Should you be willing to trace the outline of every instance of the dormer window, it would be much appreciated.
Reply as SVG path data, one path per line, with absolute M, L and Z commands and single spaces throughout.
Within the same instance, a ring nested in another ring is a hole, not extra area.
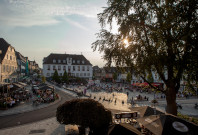
M 58 63 L 61 63 L 61 60 L 58 60 Z
M 77 63 L 80 64 L 80 60 L 78 60 Z
M 84 60 L 83 59 L 82 64 L 84 64 Z
M 56 63 L 56 61 L 57 60 L 53 59 L 53 63 Z
M 75 60 L 73 60 L 73 63 L 75 63 Z
M 66 60 L 63 60 L 63 63 L 66 63 Z

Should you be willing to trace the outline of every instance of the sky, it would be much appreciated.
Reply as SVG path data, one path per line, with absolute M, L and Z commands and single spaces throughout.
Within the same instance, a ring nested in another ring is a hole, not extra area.
M 97 14 L 102 12 L 105 9 L 102 7 L 107 7 L 106 0 L 0 0 L 0 37 L 3 38 L 24 56 L 29 58 L 31 60 L 35 60 L 39 65 L 42 69 L 42 62 L 43 58 L 48 56 L 51 53 L 57 53 L 64 54 L 62 53 L 73 54 L 82 54 L 90 61 L 93 66 L 97 65 L 100 67 L 104 66 L 105 62 L 102 58 L 102 54 L 97 51 L 93 52 L 91 48 L 91 44 L 97 40 L 95 33 L 98 33 L 101 28 L 98 22 Z

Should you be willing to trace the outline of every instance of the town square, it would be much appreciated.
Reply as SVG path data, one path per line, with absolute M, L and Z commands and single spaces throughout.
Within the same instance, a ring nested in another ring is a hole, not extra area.
M 35 1 L 23 0 L 1 0 L 0 5 L 0 72 L 0 135 L 25 135 L 29 134 L 42 135 L 160 135 L 197 135 L 198 122 L 198 35 L 198 0 L 161 0 L 157 1 L 135 0 L 95 0 L 91 1 L 73 0 L 39 0 Z

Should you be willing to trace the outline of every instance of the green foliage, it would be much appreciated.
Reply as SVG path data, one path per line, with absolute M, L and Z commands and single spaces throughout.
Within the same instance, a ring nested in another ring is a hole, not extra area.
M 147 78 L 148 82 L 153 83 L 153 79 L 154 81 L 152 74 L 153 73 L 149 73 L 147 76 Z
M 45 83 L 46 81 L 46 80 L 45 76 L 42 76 L 42 82 Z
M 111 112 L 105 109 L 103 105 L 100 103 L 92 99 L 72 99 L 74 100 L 67 101 L 63 104 L 61 105 L 57 108 L 56 117 L 58 122 L 62 124 L 72 124 L 79 125 L 83 127 L 88 127 L 93 131 L 94 131 L 105 128 L 108 129 L 108 127 L 110 123 L 112 120 Z
M 129 82 L 130 83 L 132 79 L 132 75 L 129 71 L 127 74 L 127 82 Z
M 54 75 L 53 73 L 52 80 L 53 80 L 58 83 L 61 83 L 60 77 L 59 76 L 57 70 L 55 70 Z
M 194 76 L 197 72 L 197 67 L 192 64 L 198 60 L 192 57 L 198 58 L 198 45 L 197 47 L 198 39 L 198 21 L 197 8 L 198 0 L 184 0 L 180 1 L 176 0 L 168 1 L 149 1 L 141 0 L 135 1 L 125 0 L 127 1 L 119 0 L 108 0 L 108 6 L 102 13 L 98 14 L 99 21 L 103 29 L 98 34 L 98 40 L 93 43 L 92 47 L 94 51 L 98 49 L 100 52 L 104 52 L 104 58 L 107 62 L 107 65 L 111 65 L 112 61 L 117 66 L 125 66 L 134 67 L 135 73 L 141 76 L 145 76 L 145 71 L 156 71 L 165 84 L 167 89 L 161 91 L 173 97 L 167 99 L 176 101 L 176 94 L 179 90 L 181 78 L 184 72 L 190 71 L 190 72 L 194 71 Z M 118 26 L 118 34 L 112 33 L 104 29 L 106 24 L 112 25 L 113 20 L 115 20 Z M 129 42 L 127 47 L 122 41 L 127 38 Z M 168 112 L 176 115 L 176 107 L 173 112 Z M 168 79 L 164 74 L 166 71 L 168 75 Z M 192 76 L 188 78 L 195 80 Z M 171 101 L 167 103 L 173 102 Z
M 65 71 L 62 77 L 62 81 L 65 83 L 68 83 L 69 82 L 69 78 L 67 72 Z
M 118 76 L 116 72 L 114 72 L 113 77 L 114 80 L 117 80 L 117 76 Z

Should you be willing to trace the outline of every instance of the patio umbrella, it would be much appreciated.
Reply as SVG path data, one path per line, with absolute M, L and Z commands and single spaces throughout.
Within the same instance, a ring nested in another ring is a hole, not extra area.
M 184 135 L 197 135 L 197 130 L 198 126 L 177 117 L 169 114 L 164 114 L 162 115 L 154 115 L 137 119 L 140 125 L 141 124 L 147 129 L 151 131 L 153 133 L 157 135 L 177 135 L 175 134 Z
M 131 84 L 134 86 L 140 86 L 141 83 L 133 83 L 135 84 Z
M 146 82 L 142 82 L 144 83 L 140 83 L 139 86 L 144 87 L 150 85 Z
M 149 115 L 154 115 L 154 112 L 157 116 L 159 114 L 163 114 L 165 113 L 155 108 L 153 108 L 149 106 L 142 106 L 140 107 L 132 107 L 131 111 L 132 110 L 133 111 L 137 111 L 140 117 L 151 116 Z
M 122 123 L 118 124 L 115 124 L 110 127 L 108 133 L 108 135 L 141 135 L 141 132 L 135 128 L 131 125 L 126 123 Z

